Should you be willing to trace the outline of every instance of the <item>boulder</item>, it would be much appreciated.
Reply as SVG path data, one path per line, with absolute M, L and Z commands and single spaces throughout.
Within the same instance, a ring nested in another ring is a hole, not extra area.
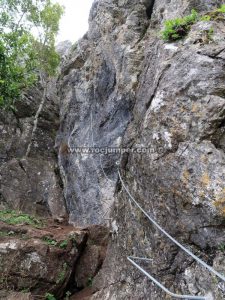
M 77 262 L 85 247 L 88 235 L 87 231 L 74 228 L 70 226 L 60 226 L 54 223 L 50 224 L 46 227 L 40 228 L 36 228 L 29 225 L 9 225 L 0 221 L 0 255 L 1 269 L 0 290 L 4 290 L 29 291 L 34 298 L 38 296 L 44 297 L 47 293 L 54 295 L 58 299 L 66 294 L 66 289 L 73 273 Z M 29 299 L 29 294 L 24 298 L 20 295 L 21 299 Z M 16 294 L 9 297 L 14 300 Z

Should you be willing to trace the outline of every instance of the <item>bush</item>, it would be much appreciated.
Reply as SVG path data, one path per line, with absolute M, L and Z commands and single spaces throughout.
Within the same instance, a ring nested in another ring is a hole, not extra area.
M 224 5 L 220 5 L 222 6 L 218 9 L 217 8 L 217 12 L 221 13 L 225 13 L 225 4 L 222 4 Z
M 191 14 L 182 18 L 179 18 L 168 20 L 164 23 L 164 29 L 161 33 L 162 37 L 162 39 L 168 42 L 172 42 L 180 39 L 187 35 L 191 27 L 191 25 L 195 24 L 196 22 L 200 20 L 202 21 L 219 20 L 221 19 L 224 20 L 224 16 L 221 17 L 221 14 L 225 14 L 225 4 L 223 4 L 219 8 L 204 15 L 200 17 L 198 13 L 194 10 L 192 10 Z
M 58 3 L 54 3 L 53 0 L 0 0 L 0 108 L 10 110 L 14 110 L 15 102 L 22 98 L 22 92 L 33 85 L 38 79 L 40 72 L 45 75 L 50 76 L 55 75 L 60 59 L 55 49 L 55 38 L 59 28 L 59 21 L 63 13 L 63 9 Z
M 199 19 L 199 14 L 194 10 L 192 10 L 191 14 L 183 18 L 179 18 L 168 20 L 164 23 L 165 27 L 163 31 L 162 32 L 162 36 L 163 40 L 172 42 L 180 39 L 186 35 L 190 29 L 192 25 L 198 21 Z
M 216 20 L 214 21 L 220 20 L 224 20 L 225 8 L 225 4 L 222 5 L 218 8 L 212 11 L 208 12 L 204 15 L 201 18 L 202 21 L 207 21 Z

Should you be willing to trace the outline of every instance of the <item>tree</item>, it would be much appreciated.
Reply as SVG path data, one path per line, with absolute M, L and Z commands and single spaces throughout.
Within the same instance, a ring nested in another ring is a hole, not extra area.
M 59 57 L 55 50 L 55 37 L 59 29 L 59 22 L 63 12 L 63 7 L 57 3 L 53 3 L 52 0 L 0 0 L 0 106 L 6 109 L 14 109 L 15 101 L 21 98 L 23 90 L 28 88 L 36 82 L 40 73 L 50 76 L 54 76 L 59 62 Z

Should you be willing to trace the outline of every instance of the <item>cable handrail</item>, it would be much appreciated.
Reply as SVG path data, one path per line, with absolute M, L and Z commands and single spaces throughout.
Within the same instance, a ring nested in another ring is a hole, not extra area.
M 196 261 L 215 275 L 225 282 L 225 276 L 221 274 L 215 270 L 198 257 L 185 247 L 181 244 L 174 238 L 168 233 L 151 217 L 140 205 L 134 198 L 130 193 L 124 182 L 120 173 L 120 171 L 118 171 L 119 178 L 121 182 L 123 187 L 129 196 L 132 201 L 142 212 L 149 220 L 152 224 L 153 224 L 165 235 L 174 243 L 185 252 L 190 256 Z M 150 276 L 149 274 L 148 278 Z M 193 298 L 192 298 L 190 299 L 195 299 Z
M 149 220 L 155 226 L 174 243 L 196 261 L 215 275 L 225 282 L 225 276 L 221 274 L 215 270 L 198 257 L 185 247 L 181 244 L 161 227 L 140 205 L 134 198 L 130 193 L 123 180 L 119 170 L 118 171 L 118 175 L 123 187 L 129 196 L 129 201 L 131 205 L 130 199 L 136 205 Z M 159 287 L 165 292 L 169 295 L 173 297 L 182 299 L 205 300 L 212 300 L 211 295 L 201 296 L 184 295 L 176 294 L 170 291 L 164 286 L 156 279 L 142 268 L 141 266 L 137 264 L 134 260 L 135 259 L 143 261 L 152 261 L 152 259 L 141 257 L 128 256 L 127 259 L 138 269 L 150 279 Z M 94 146 L 93 127 L 93 120 L 92 109 L 91 112 L 91 134 L 92 146 Z M 105 173 L 102 165 L 101 156 L 100 158 L 100 164 L 103 174 L 107 180 L 110 180 Z
M 207 296 L 198 296 L 186 295 L 176 294 L 172 292 L 169 290 L 157 280 L 151 275 L 147 272 L 139 265 L 133 260 L 136 259 L 145 260 L 145 259 L 146 258 L 140 258 L 129 256 L 126 258 L 138 269 L 144 274 L 153 282 L 160 288 L 165 292 L 171 296 L 175 298 L 177 298 L 189 300 L 210 300 L 210 296 L 206 295 Z M 150 259 L 146 259 L 147 260 L 149 260 Z

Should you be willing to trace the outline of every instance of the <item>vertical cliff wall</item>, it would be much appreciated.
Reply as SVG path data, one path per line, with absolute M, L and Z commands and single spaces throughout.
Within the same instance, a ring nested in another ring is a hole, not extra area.
M 36 214 L 43 217 L 52 216 L 56 218 L 60 217 L 65 217 L 66 213 L 65 203 L 63 197 L 62 186 L 57 163 L 57 155 L 54 147 L 55 143 L 55 138 L 59 125 L 59 111 L 58 100 L 56 90 L 55 80 L 46 83 L 46 89 L 41 83 L 25 93 L 23 99 L 16 103 L 15 112 L 7 112 L 0 109 L 0 134 L 1 138 L 0 143 L 0 209 L 9 208 L 23 211 L 32 214 Z
M 150 281 L 130 265 L 126 257 L 132 255 L 148 257 L 153 260 L 144 266 L 173 292 L 197 295 L 211 292 L 214 299 L 224 299 L 225 285 L 202 268 L 159 233 L 137 209 L 132 205 L 118 178 L 118 168 L 130 192 L 149 214 L 172 235 L 218 271 L 225 272 L 224 248 L 225 218 L 224 212 L 225 146 L 224 126 L 225 94 L 225 43 L 224 39 L 225 23 L 222 18 L 211 21 L 201 21 L 192 26 L 190 33 L 182 40 L 175 43 L 164 43 L 160 37 L 163 21 L 169 18 L 186 15 L 194 8 L 203 13 L 221 5 L 223 1 L 197 0 L 184 1 L 168 0 L 143 1 L 133 0 L 100 0 L 94 2 L 90 15 L 90 28 L 87 34 L 75 45 L 63 67 L 59 90 L 61 100 L 60 129 L 57 140 L 59 151 L 59 162 L 64 185 L 64 191 L 71 222 L 78 225 L 105 223 L 110 216 L 114 232 L 103 269 L 94 281 L 94 286 L 97 292 L 91 299 L 166 299 L 165 294 Z M 98 147 L 151 148 L 151 153 L 131 153 L 122 155 L 76 154 L 74 148 L 81 147 Z M 206 39 L 206 32 L 213 28 L 212 40 Z
M 77 147 L 117 147 L 121 145 L 123 135 L 132 117 L 132 113 L 138 81 L 141 70 L 141 62 L 143 58 L 143 49 L 141 41 L 146 31 L 148 20 L 145 6 L 137 1 L 131 1 L 126 5 L 116 5 L 111 1 L 100 1 L 93 4 L 90 16 L 90 30 L 86 36 L 76 44 L 70 58 L 64 66 L 62 71 L 60 92 L 61 98 L 61 127 L 58 139 L 58 145 L 60 149 L 60 163 L 65 189 L 65 196 L 70 214 L 70 220 L 76 224 L 102 223 L 107 218 L 114 199 L 114 195 L 117 178 L 117 167 L 116 163 L 119 159 L 120 155 L 79 155 L 62 151 L 62 145 L 67 144 L 72 152 Z

